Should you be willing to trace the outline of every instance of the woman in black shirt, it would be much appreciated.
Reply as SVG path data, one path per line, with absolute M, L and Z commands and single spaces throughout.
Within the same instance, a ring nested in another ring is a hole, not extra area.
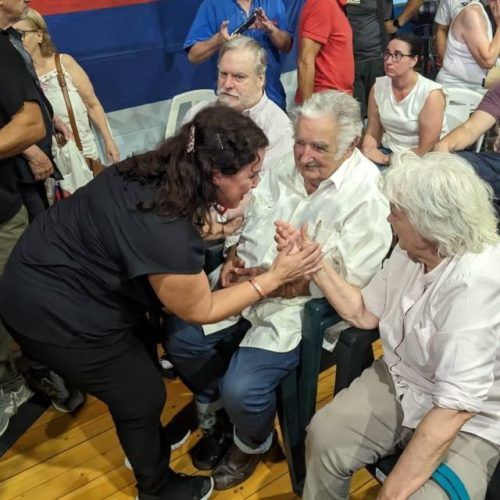
M 210 212 L 215 204 L 230 208 L 237 207 L 246 193 L 257 184 L 267 138 L 251 119 L 227 107 L 215 106 L 202 110 L 174 136 L 154 151 L 130 158 L 107 169 L 93 181 L 37 218 L 18 242 L 7 265 L 0 289 L 0 310 L 5 324 L 27 355 L 47 365 L 71 383 L 105 402 L 113 418 L 119 439 L 136 475 L 140 498 L 199 499 L 209 497 L 211 490 L 211 478 L 179 475 L 168 468 L 170 451 L 159 419 L 165 402 L 165 388 L 153 356 L 152 336 L 146 335 L 145 313 L 166 307 L 169 311 L 190 322 L 205 323 L 215 322 L 241 311 L 284 283 L 293 280 L 316 267 L 321 257 L 318 247 L 282 252 L 268 271 L 257 278 L 230 288 L 211 292 L 203 267 L 204 259 L 204 238 L 210 229 Z

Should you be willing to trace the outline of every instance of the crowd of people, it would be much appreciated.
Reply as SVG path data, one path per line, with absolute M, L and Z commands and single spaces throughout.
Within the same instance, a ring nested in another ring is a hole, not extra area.
M 441 0 L 436 17 L 436 62 L 443 65 L 435 82 L 418 72 L 423 46 L 417 34 L 399 32 L 421 6 L 422 0 L 410 0 L 396 18 L 390 0 L 306 0 L 299 19 L 296 106 L 290 114 L 280 80 L 282 57 L 292 48 L 293 36 L 282 0 L 203 0 L 183 46 L 191 63 L 215 64 L 218 76 L 215 98 L 191 108 L 176 133 L 156 149 L 121 160 L 103 109 L 83 68 L 69 55 L 56 52 L 43 17 L 23 0 L 2 0 L 0 7 L 0 244 L 0 436 L 8 430 L 9 420 L 37 388 L 50 386 L 53 406 L 69 413 L 82 405 L 87 392 L 107 404 L 120 442 L 137 481 L 138 499 L 207 500 L 214 489 L 227 490 L 247 480 L 264 457 L 280 451 L 275 428 L 276 388 L 299 365 L 303 307 L 309 299 L 324 297 L 347 323 L 362 329 L 379 329 L 385 354 L 313 417 L 307 432 L 305 499 L 347 499 L 352 473 L 399 449 L 404 450 L 381 489 L 379 498 L 447 498 L 448 493 L 429 478 L 444 463 L 472 499 L 483 498 L 500 456 L 500 241 L 495 203 L 500 196 L 499 139 L 485 152 L 467 150 L 500 119 L 500 83 L 485 92 L 481 85 L 500 54 L 500 35 L 495 24 L 500 14 L 500 0 L 476 1 Z M 158 363 L 157 342 L 161 336 L 168 360 L 193 394 L 202 437 L 190 451 L 194 467 L 212 474 L 185 476 L 169 468 L 170 454 L 189 433 L 189 422 L 162 425 L 160 418 L 167 396 Z M 85 186 L 49 207 L 44 180 L 61 176 L 52 156 L 53 133 L 78 141 L 89 166 L 99 159 L 91 121 L 103 139 L 108 167 Z M 484 93 L 481 103 L 466 121 L 449 133 L 445 116 L 453 85 Z M 204 270 L 206 246 L 215 238 L 224 240 L 224 263 L 208 276 Z M 29 375 L 20 374 L 12 357 L 12 338 L 31 365 Z

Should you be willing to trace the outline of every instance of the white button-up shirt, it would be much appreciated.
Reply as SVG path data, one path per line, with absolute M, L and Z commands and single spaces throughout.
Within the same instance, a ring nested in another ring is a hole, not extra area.
M 262 129 L 269 141 L 261 170 L 262 174 L 270 166 L 272 166 L 281 158 L 292 151 L 294 142 L 292 124 L 286 113 L 272 101 L 264 93 L 259 102 L 251 108 L 241 113 L 248 116 Z M 213 100 L 200 103 L 192 107 L 186 114 L 182 122 L 184 124 L 191 120 L 196 114 L 199 111 L 208 105 L 216 102 L 217 99 L 215 95 Z
M 316 241 L 321 244 L 324 254 L 349 282 L 358 285 L 365 285 L 379 268 L 391 242 L 391 230 L 386 218 L 389 212 L 388 203 L 378 190 L 377 183 L 380 174 L 376 166 L 356 149 L 348 159 L 310 195 L 305 190 L 303 177 L 296 168 L 293 154 L 283 158 L 281 162 L 265 173 L 258 188 L 254 191 L 247 218 L 238 246 L 237 254 L 245 263 L 246 267 L 260 267 L 269 268 L 277 254 L 274 222 L 280 218 L 298 227 L 307 222 L 310 235 L 317 228 Z M 304 305 L 311 297 L 302 296 L 293 299 L 269 298 L 246 309 L 242 315 L 253 324 L 240 345 L 266 349 L 277 352 L 287 352 L 295 348 L 301 340 L 301 317 Z M 321 291 L 312 283 L 309 290 L 314 297 L 322 297 Z M 205 330 L 205 333 L 216 331 L 229 324 L 225 323 Z
M 482 253 L 445 258 L 432 272 L 424 273 L 424 266 L 411 260 L 406 252 L 397 247 L 382 269 L 362 291 L 366 307 L 380 319 L 379 328 L 384 350 L 384 359 L 390 370 L 404 414 L 403 426 L 415 428 L 428 411 L 435 406 L 477 413 L 461 429 L 500 445 L 500 244 L 486 247 Z

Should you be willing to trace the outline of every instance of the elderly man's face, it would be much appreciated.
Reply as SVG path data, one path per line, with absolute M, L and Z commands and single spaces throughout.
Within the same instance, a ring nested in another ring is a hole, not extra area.
M 336 137 L 337 131 L 337 127 L 332 118 L 326 115 L 315 118 L 309 118 L 305 116 L 299 117 L 295 127 L 295 138 L 294 153 L 296 166 L 304 179 L 306 190 L 309 194 L 315 191 L 321 182 L 329 178 L 339 167 L 345 159 L 345 155 L 336 160 L 337 150 L 337 142 Z
M 218 90 L 219 100 L 223 103 L 239 111 L 251 108 L 260 100 L 263 94 L 264 78 L 256 74 L 255 67 L 255 57 L 249 50 L 230 50 L 224 54 L 219 63 L 218 72 Z

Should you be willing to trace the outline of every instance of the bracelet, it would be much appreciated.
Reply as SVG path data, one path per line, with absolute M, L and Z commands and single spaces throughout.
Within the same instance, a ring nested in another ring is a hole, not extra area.
M 261 299 L 265 299 L 268 296 L 263 287 L 262 287 L 253 277 L 248 280 L 249 282 L 254 288 L 258 293 Z

